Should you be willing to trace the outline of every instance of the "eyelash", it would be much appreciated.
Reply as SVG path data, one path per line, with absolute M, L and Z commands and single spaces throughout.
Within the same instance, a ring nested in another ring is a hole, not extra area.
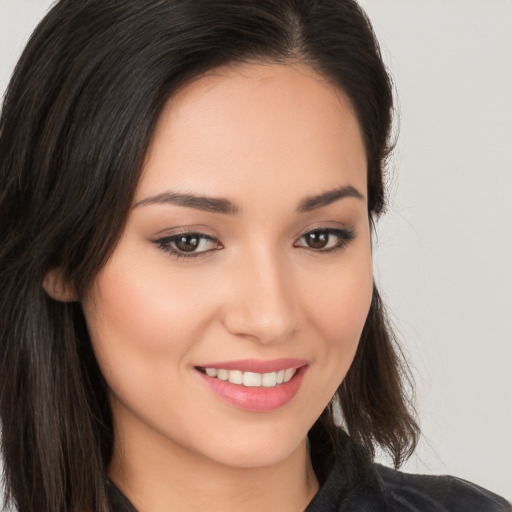
M 315 251 L 313 252 L 330 253 L 343 249 L 350 244 L 350 243 L 356 236 L 355 229 L 327 228 L 316 228 L 303 234 L 298 240 L 301 240 L 308 236 L 321 234 L 328 236 L 328 245 L 330 241 L 330 237 L 334 236 L 338 239 L 334 246 L 327 248 L 320 248 L 316 249 L 310 246 L 297 245 L 294 242 L 294 247 L 298 247 Z
M 217 239 L 204 233 L 194 232 L 183 232 L 155 240 L 153 242 L 160 249 L 164 252 L 178 259 L 185 259 L 199 257 L 213 250 L 222 248 Z M 199 245 L 205 241 L 216 242 L 218 247 L 209 250 L 189 253 L 185 252 L 173 247 L 173 245 L 180 239 L 190 239 L 195 238 L 199 240 Z
M 184 232 L 153 240 L 153 243 L 161 250 L 177 259 L 186 259 L 200 257 L 213 250 L 217 250 L 223 248 L 216 238 L 206 234 L 197 232 Z M 294 244 L 294 247 L 311 250 L 316 253 L 332 253 L 344 249 L 356 236 L 355 229 L 327 228 L 318 228 L 309 231 L 300 236 Z M 199 240 L 198 247 L 205 242 L 211 242 L 217 244 L 214 248 L 201 251 L 187 252 L 181 250 L 172 245 L 181 239 L 195 239 Z M 333 236 L 339 238 L 333 247 L 323 248 L 316 248 L 306 245 L 297 245 L 299 240 L 304 240 L 306 236 L 319 235 L 327 235 L 327 246 L 331 242 L 330 238 Z

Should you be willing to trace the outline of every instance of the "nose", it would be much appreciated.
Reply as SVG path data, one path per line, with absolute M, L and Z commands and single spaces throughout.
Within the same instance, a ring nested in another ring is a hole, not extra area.
M 297 295 L 292 289 L 293 282 L 291 278 L 289 265 L 273 251 L 262 249 L 249 255 L 241 256 L 232 269 L 230 281 L 230 290 L 223 317 L 225 328 L 232 334 L 256 341 L 262 344 L 276 344 L 287 340 L 298 327 L 298 318 Z

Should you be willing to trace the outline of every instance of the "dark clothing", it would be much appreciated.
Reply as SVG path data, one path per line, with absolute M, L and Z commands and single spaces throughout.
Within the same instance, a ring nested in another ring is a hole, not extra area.
M 321 487 L 304 512 L 512 512 L 512 507 L 507 501 L 480 487 L 455 477 L 406 474 L 371 462 L 363 450 L 354 444 L 346 434 L 340 430 L 338 445 L 342 446 L 341 454 L 334 455 L 334 444 L 310 436 L 312 463 Z M 108 480 L 107 488 L 113 512 L 137 512 L 114 484 Z

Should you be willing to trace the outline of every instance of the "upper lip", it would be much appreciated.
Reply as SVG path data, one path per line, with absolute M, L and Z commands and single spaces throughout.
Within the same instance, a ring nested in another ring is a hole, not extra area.
M 210 362 L 196 366 L 202 368 L 212 368 L 230 370 L 239 370 L 243 372 L 266 373 L 274 372 L 291 368 L 297 369 L 307 365 L 308 361 L 302 359 L 290 358 L 282 358 L 278 359 L 268 360 L 246 359 L 242 360 L 220 361 Z

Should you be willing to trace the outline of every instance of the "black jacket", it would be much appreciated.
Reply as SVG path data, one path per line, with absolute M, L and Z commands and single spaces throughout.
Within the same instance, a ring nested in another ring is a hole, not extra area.
M 354 444 L 346 434 L 340 430 L 337 444 L 343 447 L 338 455 L 334 454 L 333 444 L 313 438 L 310 434 L 312 463 L 321 487 L 304 512 L 512 512 L 512 507 L 507 501 L 480 487 L 455 477 L 406 474 L 371 462 L 363 450 Z M 137 512 L 116 486 L 108 479 L 107 488 L 113 512 Z

